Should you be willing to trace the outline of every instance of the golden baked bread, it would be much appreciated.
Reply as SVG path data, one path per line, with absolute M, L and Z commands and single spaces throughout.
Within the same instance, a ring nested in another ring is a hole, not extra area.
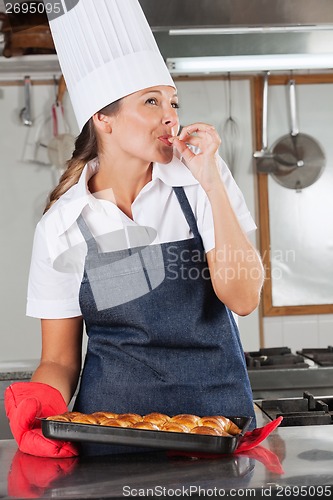
M 104 419 L 107 418 L 116 418 L 118 417 L 118 413 L 101 411 L 99 412 L 95 412 L 91 414 L 96 418 L 96 419 L 99 424 L 99 421 Z
M 152 423 L 157 425 L 158 426 L 162 426 L 165 422 L 170 421 L 170 416 L 160 413 L 154 412 L 143 416 L 143 421 L 151 422 Z
M 189 428 L 182 424 L 175 422 L 169 421 L 165 423 L 161 428 L 162 431 L 175 432 L 189 433 Z
M 76 415 L 71 418 L 71 422 L 73 423 L 88 424 L 98 424 L 98 422 L 96 418 L 91 414 L 79 414 L 81 415 Z
M 112 412 L 99 411 L 91 414 L 86 414 L 78 412 L 67 412 L 63 414 L 47 417 L 48 420 L 85 424 L 92 424 L 104 426 L 152 430 L 159 430 L 163 431 L 224 436 L 231 437 L 240 433 L 241 429 L 229 419 L 223 416 L 207 416 L 201 417 L 191 414 L 179 414 L 171 417 L 162 413 L 155 412 L 141 416 L 135 413 L 128 413 L 120 414 Z
M 171 418 L 171 422 L 175 422 L 184 425 L 190 429 L 191 429 L 197 426 L 200 420 L 200 417 L 190 414 L 178 414 L 180 415 L 176 415 Z
M 127 420 L 120 420 L 116 418 L 110 418 L 104 417 L 104 419 L 102 419 L 99 421 L 99 425 L 103 426 L 122 427 L 127 427 L 131 425 L 131 423 Z
M 127 413 L 125 414 L 119 414 L 117 418 L 117 420 L 123 421 L 134 424 L 134 423 L 142 421 L 142 416 L 137 414 L 131 413 Z
M 240 433 L 241 429 L 234 423 L 228 418 L 223 416 L 213 416 L 213 418 L 220 422 L 223 429 L 225 431 L 232 435 L 236 435 Z
M 144 421 L 140 421 L 142 422 L 137 422 L 132 425 L 131 428 L 135 429 L 139 429 L 152 430 L 158 431 L 160 430 L 158 426 L 155 424 L 150 422 Z
M 60 415 L 56 415 L 45 418 L 48 420 L 58 421 L 67 422 L 71 422 L 71 421 L 70 417 L 66 414 L 62 414 Z
M 213 435 L 217 436 L 221 436 L 222 431 L 212 427 L 202 425 L 194 427 L 190 431 L 190 433 L 195 434 Z

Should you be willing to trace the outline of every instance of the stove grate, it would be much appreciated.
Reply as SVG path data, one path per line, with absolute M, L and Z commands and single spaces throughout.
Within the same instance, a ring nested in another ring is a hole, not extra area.
M 285 427 L 290 426 L 319 425 L 328 425 L 333 423 L 333 398 L 327 398 L 315 399 L 313 395 L 308 392 L 303 392 L 303 398 L 272 399 L 262 400 L 261 403 L 257 403 L 263 412 L 273 420 L 279 416 L 283 416 L 283 420 L 280 425 Z
M 304 356 L 306 358 L 310 359 L 320 366 L 327 367 L 333 366 L 333 346 L 329 346 L 326 348 L 305 348 L 296 352 L 300 355 Z

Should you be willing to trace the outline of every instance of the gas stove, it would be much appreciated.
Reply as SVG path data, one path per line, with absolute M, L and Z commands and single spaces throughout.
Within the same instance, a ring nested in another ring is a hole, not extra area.
M 317 397 L 329 396 L 333 396 L 333 347 L 329 346 L 326 348 L 312 348 L 301 349 L 293 353 L 289 347 L 283 347 L 263 348 L 258 351 L 250 352 L 245 352 L 245 357 L 254 399 L 265 399 L 289 397 L 297 397 L 305 391 L 309 391 L 313 395 Z
M 317 425 L 333 425 L 333 396 L 329 397 L 317 397 L 305 390 L 303 397 L 285 398 L 270 399 L 256 400 L 255 404 L 269 420 L 273 420 L 282 415 L 283 419 L 280 425 L 282 427 Z

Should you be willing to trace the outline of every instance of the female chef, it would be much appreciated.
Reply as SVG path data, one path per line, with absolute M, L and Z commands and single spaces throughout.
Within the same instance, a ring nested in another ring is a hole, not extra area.
M 43 456 L 72 456 L 78 452 L 74 444 L 45 439 L 34 417 L 64 413 L 79 383 L 74 409 L 85 414 L 100 411 L 146 414 L 154 411 L 169 414 L 189 413 L 199 415 L 254 416 L 251 390 L 238 331 L 233 314 L 248 315 L 258 306 L 263 279 L 262 263 L 246 234 L 255 227 L 241 194 L 224 162 L 217 156 L 221 138 L 212 126 L 199 122 L 184 126 L 179 135 L 178 100 L 175 86 L 154 43 L 140 7 L 132 0 L 112 0 L 112 4 L 127 15 L 117 17 L 114 10 L 109 15 L 119 23 L 113 47 L 122 45 L 124 54 L 109 61 L 113 70 L 101 65 L 96 53 L 99 32 L 106 59 L 105 40 L 95 23 L 105 23 L 105 10 L 111 0 L 81 0 L 71 11 L 50 23 L 74 109 L 81 129 L 72 158 L 56 189 L 52 192 L 44 214 L 36 229 L 30 272 L 27 313 L 42 320 L 42 352 L 40 364 L 29 383 L 12 385 L 6 392 L 6 408 L 13 434 L 23 452 Z M 75 29 L 75 38 L 94 39 L 96 65 L 93 76 L 90 71 L 92 61 L 82 49 L 82 60 L 87 57 L 85 69 L 76 74 L 70 62 L 79 59 L 74 45 L 71 60 L 67 40 L 80 15 L 82 30 Z M 130 56 L 124 42 L 133 31 L 133 18 L 145 33 L 141 38 L 136 30 Z M 83 325 L 88 336 L 87 350 L 80 379 Z M 115 452 L 112 447 L 86 447 L 84 452 L 92 454 Z M 150 47 L 138 47 L 138 39 Z M 149 50 L 153 55 L 150 61 L 146 60 Z

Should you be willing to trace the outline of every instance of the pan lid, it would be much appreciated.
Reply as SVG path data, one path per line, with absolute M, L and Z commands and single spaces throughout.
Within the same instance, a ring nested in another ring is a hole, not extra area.
M 296 84 L 294 79 L 289 80 L 289 101 L 290 107 L 291 129 L 290 133 L 282 137 L 273 144 L 272 148 L 272 152 L 275 162 L 274 168 L 271 173 L 273 178 L 284 187 L 299 190 L 308 187 L 318 180 L 324 168 L 326 161 L 323 150 L 319 142 L 309 135 L 299 132 L 297 121 L 296 104 Z
M 272 146 L 272 150 L 275 160 L 274 171 L 270 173 L 278 183 L 287 188 L 300 190 L 309 186 L 316 182 L 321 175 L 325 166 L 326 160 L 322 149 L 319 143 L 309 135 L 301 133 L 295 135 L 289 134 L 282 137 Z

